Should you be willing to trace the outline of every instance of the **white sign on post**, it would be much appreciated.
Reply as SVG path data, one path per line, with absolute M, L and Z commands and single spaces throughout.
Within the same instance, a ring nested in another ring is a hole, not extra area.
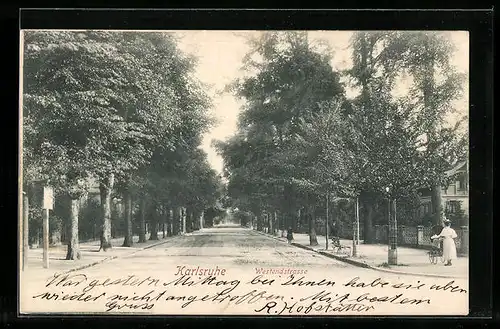
M 53 189 L 49 187 L 44 187 L 43 194 L 43 207 L 44 209 L 53 210 L 54 202 Z

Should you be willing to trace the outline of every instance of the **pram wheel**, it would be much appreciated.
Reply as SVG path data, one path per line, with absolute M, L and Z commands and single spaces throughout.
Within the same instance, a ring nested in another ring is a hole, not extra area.
M 434 249 L 428 252 L 430 262 L 432 263 L 430 264 L 437 264 L 438 260 L 439 256 L 440 258 L 439 251 Z

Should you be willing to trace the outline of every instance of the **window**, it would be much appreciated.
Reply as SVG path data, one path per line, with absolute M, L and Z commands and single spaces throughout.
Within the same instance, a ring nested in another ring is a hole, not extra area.
M 454 201 L 447 201 L 446 206 L 446 208 L 447 212 L 451 213 L 455 213 L 459 211 L 460 207 L 460 201 L 458 201 L 452 200 Z
M 424 216 L 430 213 L 431 211 L 431 204 L 430 202 L 426 202 L 426 203 L 421 204 L 420 209 L 420 215 L 423 216 Z
M 457 180 L 456 185 L 457 190 L 464 190 L 466 188 L 464 179 L 463 178 L 459 178 L 461 179 Z

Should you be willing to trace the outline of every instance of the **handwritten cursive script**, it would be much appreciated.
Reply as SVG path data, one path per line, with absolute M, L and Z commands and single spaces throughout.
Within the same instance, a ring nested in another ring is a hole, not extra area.
M 371 314 L 375 311 L 388 309 L 397 311 L 402 307 L 418 308 L 423 310 L 433 304 L 433 300 L 451 294 L 466 297 L 468 291 L 455 281 L 436 281 L 412 280 L 404 281 L 399 278 L 395 281 L 380 277 L 365 279 L 359 276 L 349 278 L 308 276 L 294 273 L 283 277 L 271 271 L 269 276 L 260 271 L 246 280 L 241 277 L 224 278 L 214 275 L 201 275 L 206 269 L 181 266 L 177 266 L 177 272 L 164 277 L 141 276 L 129 274 L 113 278 L 107 277 L 92 277 L 84 273 L 55 274 L 45 282 L 44 291 L 32 294 L 30 298 L 49 303 L 57 303 L 58 308 L 70 303 L 78 303 L 67 308 L 77 310 L 79 305 L 94 305 L 103 312 L 160 312 L 160 310 L 176 310 L 179 314 L 189 309 L 189 314 L 197 314 L 197 311 L 220 310 L 234 310 L 239 314 L 287 315 L 328 314 L 344 313 L 355 314 Z M 222 274 L 222 269 L 216 268 L 217 272 Z

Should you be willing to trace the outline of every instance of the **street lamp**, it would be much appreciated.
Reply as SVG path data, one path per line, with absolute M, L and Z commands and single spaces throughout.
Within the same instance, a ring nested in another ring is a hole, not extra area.
M 397 225 L 396 216 L 395 201 L 391 199 L 390 191 L 390 187 L 386 187 L 385 189 L 388 195 L 388 209 L 389 229 L 389 233 L 388 240 L 389 244 L 388 255 L 388 265 L 397 265 Z M 391 214 L 391 204 L 393 209 Z
M 358 249 L 357 245 L 359 244 L 359 199 L 357 196 L 355 202 L 355 220 L 353 223 L 353 239 L 352 256 L 354 257 L 358 257 Z

